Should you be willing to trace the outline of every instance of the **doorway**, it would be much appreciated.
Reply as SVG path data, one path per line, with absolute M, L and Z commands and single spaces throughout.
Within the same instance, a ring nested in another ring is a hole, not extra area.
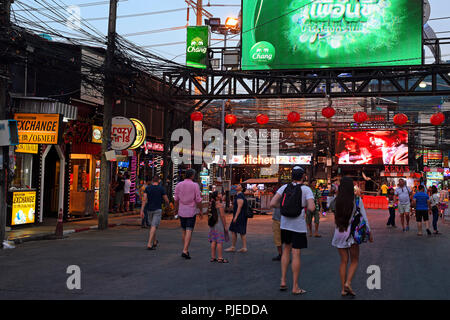
M 58 213 L 60 184 L 59 185 L 60 169 L 60 159 L 58 154 L 55 148 L 51 146 L 50 150 L 45 159 L 45 166 L 46 170 L 44 178 L 43 217 L 49 217 L 56 218 Z

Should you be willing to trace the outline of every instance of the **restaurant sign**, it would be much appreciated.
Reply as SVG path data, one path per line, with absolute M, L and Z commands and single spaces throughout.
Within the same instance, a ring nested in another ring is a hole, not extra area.
M 12 210 L 12 214 L 11 225 L 20 225 L 27 224 L 35 222 L 35 213 L 36 195 L 36 191 L 28 191 L 24 192 L 13 192 Z
M 127 118 L 123 117 L 115 117 L 112 119 L 111 138 L 111 148 L 114 150 L 123 150 L 127 149 L 132 146 L 135 141 L 136 137 L 136 129 L 132 121 Z
M 62 115 L 58 114 L 43 114 L 21 113 L 16 113 L 13 118 L 17 120 L 19 139 L 19 143 L 24 144 L 45 144 L 47 145 L 58 144 L 60 139 L 61 133 L 60 129 L 62 121 Z

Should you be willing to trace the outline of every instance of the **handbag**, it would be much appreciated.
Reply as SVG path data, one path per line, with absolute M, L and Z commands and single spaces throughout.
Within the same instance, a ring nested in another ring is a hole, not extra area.
M 356 244 L 360 244 L 364 242 L 367 242 L 370 237 L 370 231 L 367 225 L 367 223 L 360 211 L 359 202 L 360 198 L 358 196 L 356 199 L 356 209 L 355 213 L 352 217 L 351 222 L 350 236 L 347 238 L 347 242 L 350 238 L 352 236 Z

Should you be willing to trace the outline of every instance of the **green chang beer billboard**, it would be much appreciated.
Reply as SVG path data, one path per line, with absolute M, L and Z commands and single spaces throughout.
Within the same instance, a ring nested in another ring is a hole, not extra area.
M 422 15 L 423 7 L 422 0 L 243 0 L 242 57 L 242 70 L 297 69 L 355 67 L 408 65 L 420 65 L 422 61 Z
M 207 51 L 209 44 L 210 35 L 210 31 L 209 26 L 195 26 L 193 27 L 188 27 L 187 29 L 186 64 L 187 66 L 197 68 L 206 69 L 207 65 Z

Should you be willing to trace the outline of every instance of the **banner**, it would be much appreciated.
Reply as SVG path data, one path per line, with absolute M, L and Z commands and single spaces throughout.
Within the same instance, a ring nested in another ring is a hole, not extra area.
M 207 65 L 207 50 L 209 46 L 210 32 L 209 26 L 195 26 L 191 27 L 187 27 L 186 65 L 190 67 L 206 69 Z
M 243 0 L 242 57 L 242 70 L 321 68 L 406 65 L 420 65 L 422 61 L 422 18 L 423 0 Z
M 60 125 L 62 121 L 62 115 L 58 114 L 43 114 L 21 113 L 16 113 L 13 118 L 17 121 L 19 137 L 19 143 L 24 144 L 58 144 L 60 137 Z

